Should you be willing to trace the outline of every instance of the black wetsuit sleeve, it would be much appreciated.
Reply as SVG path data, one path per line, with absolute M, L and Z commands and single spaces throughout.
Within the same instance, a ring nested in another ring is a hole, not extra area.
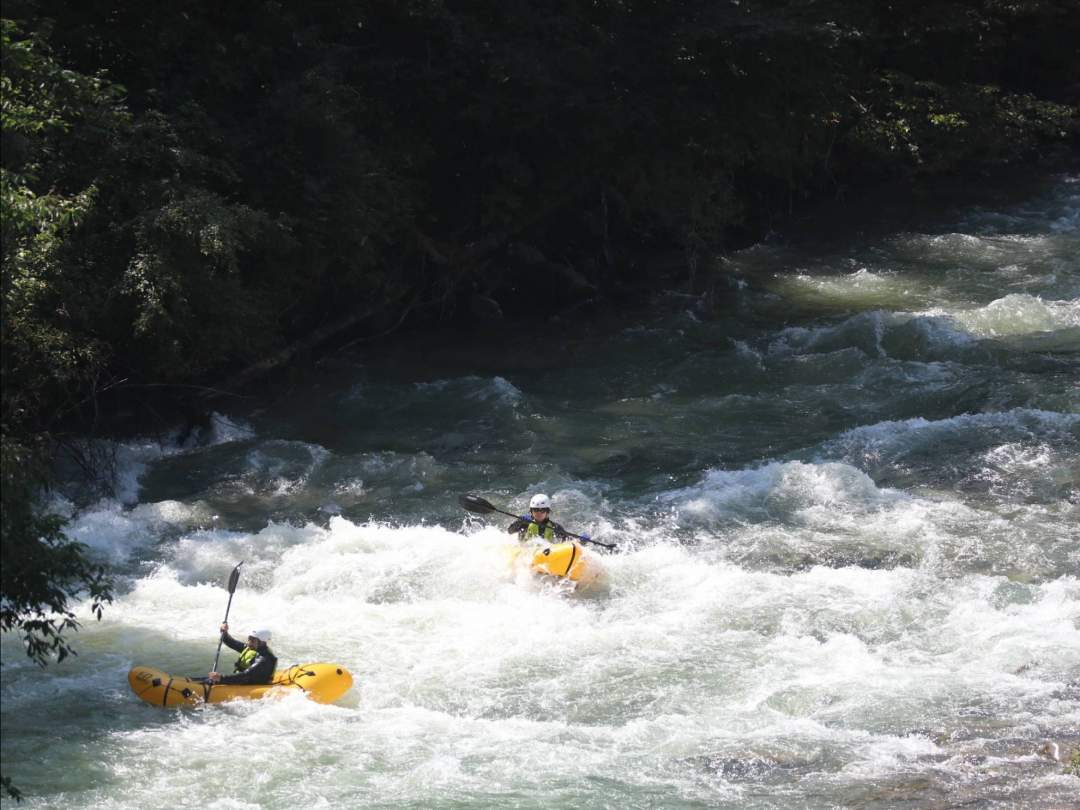
M 519 518 L 512 523 L 507 529 L 507 533 L 515 533 L 522 534 L 527 531 L 529 524 L 530 526 L 531 521 L 523 520 Z
M 276 657 L 268 650 L 263 650 L 256 657 L 249 668 L 239 673 L 232 675 L 222 676 L 220 683 L 225 684 L 267 684 L 272 681 L 277 662 Z
M 222 634 L 221 639 L 224 645 L 237 652 L 242 652 L 245 647 L 245 643 L 234 638 L 226 632 Z

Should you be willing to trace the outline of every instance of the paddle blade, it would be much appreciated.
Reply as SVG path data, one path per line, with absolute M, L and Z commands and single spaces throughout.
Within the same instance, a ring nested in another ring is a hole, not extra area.
M 468 511 L 479 514 L 487 514 L 498 511 L 494 506 L 484 499 L 474 495 L 463 495 L 458 498 L 461 506 Z
M 240 574 L 240 566 L 244 563 L 241 561 L 231 572 L 228 583 L 228 591 L 231 595 L 235 592 Z

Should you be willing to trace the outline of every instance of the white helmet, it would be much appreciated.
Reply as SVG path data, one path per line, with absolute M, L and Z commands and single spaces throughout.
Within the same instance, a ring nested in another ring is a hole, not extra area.
M 531 498 L 529 506 L 530 510 L 535 509 L 546 509 L 550 510 L 551 506 L 550 500 L 546 494 L 536 494 Z
M 258 639 L 264 643 L 268 643 L 272 636 L 271 631 L 264 629 L 260 629 L 258 630 L 253 630 L 248 633 L 249 638 L 253 637 Z

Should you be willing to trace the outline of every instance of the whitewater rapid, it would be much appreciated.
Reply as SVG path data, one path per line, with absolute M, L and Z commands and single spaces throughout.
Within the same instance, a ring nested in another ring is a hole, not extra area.
M 931 228 L 824 245 L 759 246 L 730 260 L 742 283 L 729 309 L 715 312 L 680 295 L 659 299 L 649 321 L 560 343 L 524 336 L 481 368 L 427 351 L 404 371 L 397 359 L 346 358 L 274 403 L 214 416 L 209 429 L 183 444 L 127 438 L 109 446 L 117 472 L 111 495 L 73 484 L 55 495 L 50 507 L 72 519 L 67 532 L 117 572 L 117 598 L 98 623 L 82 603 L 76 658 L 38 670 L 9 633 L 2 640 L 3 771 L 24 791 L 26 808 L 558 807 L 581 808 L 1075 807 L 1080 783 L 1059 760 L 1080 745 L 1080 185 L 1064 176 L 1016 204 L 941 213 Z M 349 668 L 356 687 L 335 705 L 321 706 L 297 696 L 171 712 L 143 705 L 127 690 L 126 671 L 136 663 L 194 676 L 211 667 L 231 569 L 244 561 L 229 620 L 234 628 L 269 627 L 281 662 L 327 660 Z M 483 519 L 462 512 L 456 496 L 473 491 L 515 514 L 540 489 L 551 495 L 561 524 L 618 546 L 598 593 L 575 595 L 508 563 L 507 518 Z M 520 364 L 528 352 L 548 353 L 549 363 Z

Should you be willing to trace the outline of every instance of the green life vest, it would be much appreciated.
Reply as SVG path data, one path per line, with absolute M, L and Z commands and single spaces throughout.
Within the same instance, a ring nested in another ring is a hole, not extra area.
M 539 524 L 535 522 L 530 523 L 525 533 L 525 540 L 542 537 L 546 541 L 554 541 L 556 536 L 554 529 L 550 521 L 544 526 L 544 533 L 541 536 Z
M 249 668 L 259 654 L 257 649 L 250 648 L 245 648 L 241 653 L 235 665 L 235 672 L 242 672 Z

